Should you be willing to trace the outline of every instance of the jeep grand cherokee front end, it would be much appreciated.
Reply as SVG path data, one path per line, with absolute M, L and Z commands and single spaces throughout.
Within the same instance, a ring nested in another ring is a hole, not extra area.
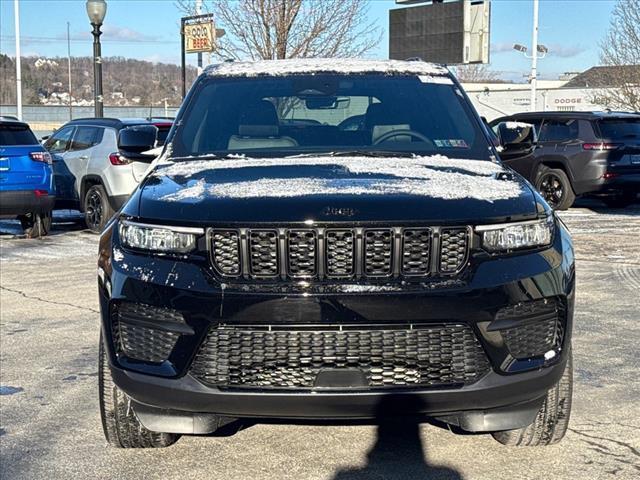
M 486 131 L 460 87 L 444 68 L 421 62 L 321 61 L 315 60 L 225 64 L 208 70 L 194 85 L 179 114 L 161 158 L 102 236 L 98 271 L 102 320 L 100 401 L 106 438 L 116 446 L 166 446 L 182 434 L 207 434 L 234 418 L 328 419 L 362 419 L 411 414 L 430 416 L 472 432 L 491 432 L 501 443 L 539 445 L 559 442 L 567 427 L 571 401 L 571 338 L 575 282 L 573 251 L 568 231 L 526 181 L 499 163 Z

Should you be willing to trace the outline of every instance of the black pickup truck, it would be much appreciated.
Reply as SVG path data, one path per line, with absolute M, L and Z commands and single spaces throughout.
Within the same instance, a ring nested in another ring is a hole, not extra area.
M 501 163 L 489 133 L 460 86 L 445 67 L 417 61 L 376 61 L 331 59 L 228 63 L 208 68 L 195 83 L 180 110 L 163 151 L 125 206 L 106 228 L 100 241 L 98 278 L 101 313 L 100 402 L 105 438 L 118 448 L 170 446 L 181 434 L 208 434 L 235 418 L 328 419 L 373 419 L 396 415 L 419 415 L 435 418 L 468 431 L 492 433 L 499 442 L 511 445 L 549 445 L 565 435 L 571 407 L 572 383 L 571 339 L 575 282 L 572 238 L 546 202 L 527 181 Z M 120 155 L 141 160 L 155 140 L 155 131 L 143 127 L 120 133 Z M 503 147 L 503 152 L 526 155 L 535 147 L 533 129 Z

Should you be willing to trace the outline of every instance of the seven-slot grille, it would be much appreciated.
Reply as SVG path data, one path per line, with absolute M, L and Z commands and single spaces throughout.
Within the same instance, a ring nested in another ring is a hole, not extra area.
M 205 384 L 222 388 L 287 389 L 342 388 L 337 386 L 325 387 L 320 382 L 320 373 L 330 371 L 360 371 L 364 379 L 358 386 L 364 388 L 398 388 L 447 386 L 461 386 L 475 382 L 489 370 L 489 362 L 472 329 L 467 324 L 415 324 L 411 325 L 392 325 L 254 326 L 221 326 L 212 327 L 194 359 L 190 373 Z
M 335 228 L 211 229 L 209 233 L 211 248 L 211 260 L 218 273 L 224 276 L 264 279 L 326 279 L 381 278 L 408 276 L 452 275 L 460 272 L 466 264 L 470 246 L 470 230 L 466 227 L 420 227 L 410 228 L 391 227 L 387 228 Z

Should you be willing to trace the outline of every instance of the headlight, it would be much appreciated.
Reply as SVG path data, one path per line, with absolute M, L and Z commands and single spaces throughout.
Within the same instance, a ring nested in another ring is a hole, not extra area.
M 481 236 L 482 246 L 487 250 L 491 252 L 501 252 L 529 248 L 545 246 L 550 244 L 552 240 L 554 227 L 554 221 L 552 216 L 550 216 L 543 220 L 495 225 L 479 226 L 475 229 Z
M 198 235 L 204 234 L 204 229 L 184 227 L 177 227 L 136 223 L 125 220 L 121 220 L 119 224 L 119 235 L 123 246 L 133 248 L 159 252 L 176 253 L 186 253 L 191 251 L 195 248 Z

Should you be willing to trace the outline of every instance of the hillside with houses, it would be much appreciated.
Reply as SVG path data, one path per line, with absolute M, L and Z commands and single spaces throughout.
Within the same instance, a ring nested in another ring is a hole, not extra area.
M 181 99 L 181 71 L 179 65 L 156 63 L 120 57 L 103 57 L 103 84 L 105 105 L 114 106 L 162 105 L 166 102 L 170 106 L 180 105 Z M 68 105 L 70 95 L 74 106 L 82 106 L 93 105 L 93 64 L 91 57 L 71 57 L 71 94 L 69 90 L 68 59 L 63 57 L 48 58 L 38 57 L 22 57 L 22 81 L 23 103 L 34 105 Z M 15 105 L 15 59 L 0 53 L 0 105 Z M 187 84 L 190 85 L 196 75 L 196 69 L 190 66 L 187 71 Z

